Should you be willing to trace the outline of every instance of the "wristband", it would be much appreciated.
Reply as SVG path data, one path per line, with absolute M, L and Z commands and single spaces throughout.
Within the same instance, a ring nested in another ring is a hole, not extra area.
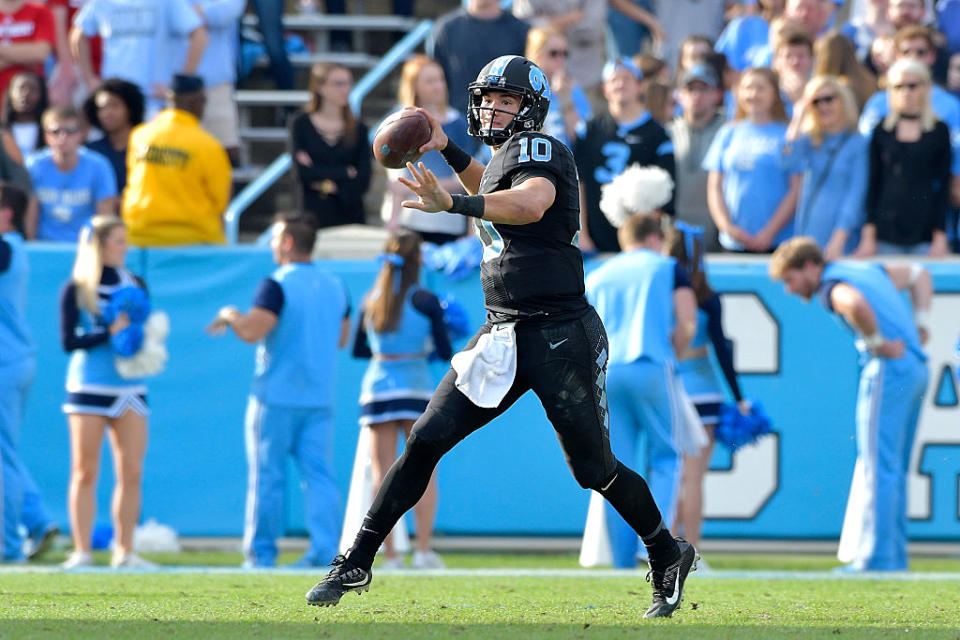
M 481 195 L 473 195 L 451 194 L 453 203 L 448 211 L 452 213 L 457 213 L 472 217 L 483 218 L 485 207 L 484 197 Z
M 448 139 L 447 145 L 441 150 L 441 154 L 449 166 L 458 174 L 462 172 L 468 168 L 472 161 L 472 157 L 452 141 Z
M 220 309 L 217 315 L 217 319 L 221 320 L 226 324 L 230 324 L 230 316 L 235 313 L 239 313 L 239 309 L 235 306 L 231 305 L 227 305 Z
M 914 314 L 915 322 L 918 328 L 929 329 L 930 325 L 931 313 L 929 309 L 917 309 Z
M 885 341 L 884 337 L 878 331 L 868 336 L 864 336 L 864 343 L 867 349 L 872 352 L 879 348 Z

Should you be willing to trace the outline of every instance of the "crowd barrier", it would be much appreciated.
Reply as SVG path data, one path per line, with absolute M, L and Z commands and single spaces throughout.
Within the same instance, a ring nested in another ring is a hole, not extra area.
M 725 327 L 735 344 L 735 359 L 746 396 L 763 401 L 777 432 L 731 456 L 718 446 L 705 486 L 706 536 L 817 539 L 838 538 L 854 463 L 854 414 L 858 361 L 850 335 L 815 303 L 807 305 L 767 279 L 765 261 L 710 260 L 710 283 L 723 294 Z M 214 339 L 202 330 L 224 303 L 247 308 L 259 281 L 275 268 L 265 248 L 241 247 L 131 251 L 127 266 L 147 280 L 154 306 L 171 315 L 170 360 L 166 371 L 150 381 L 150 437 L 144 475 L 143 518 L 154 518 L 189 536 L 240 536 L 247 478 L 243 445 L 243 420 L 254 350 L 231 335 Z M 529 393 L 507 414 L 463 442 L 440 462 L 437 531 L 452 535 L 580 535 L 586 514 L 589 493 L 578 488 L 566 467 L 560 448 L 536 398 Z M 936 289 L 930 343 L 930 384 L 912 460 L 909 482 L 910 536 L 916 540 L 960 540 L 960 415 L 954 346 L 960 330 L 960 262 L 929 263 Z M 61 407 L 67 358 L 59 344 L 58 297 L 75 257 L 72 247 L 30 245 L 31 278 L 28 314 L 37 346 L 38 373 L 30 395 L 21 440 L 22 454 L 58 523 L 67 527 L 66 496 L 69 466 L 68 432 Z M 358 434 L 358 389 L 367 362 L 353 360 L 346 348 L 337 365 L 335 472 L 345 498 Z M 440 274 L 428 273 L 423 284 L 435 291 L 453 293 L 467 308 L 474 326 L 483 322 L 479 277 L 452 283 Z M 327 261 L 324 265 L 347 283 L 355 308 L 377 271 L 374 261 Z M 286 508 L 288 533 L 303 531 L 299 481 L 291 464 Z M 98 522 L 109 523 L 110 457 L 104 446 L 98 495 Z M 435 364 L 437 381 L 446 368 Z

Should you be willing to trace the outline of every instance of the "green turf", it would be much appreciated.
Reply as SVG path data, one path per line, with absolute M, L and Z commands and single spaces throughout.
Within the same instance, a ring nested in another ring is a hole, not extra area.
M 670 620 L 644 621 L 639 618 L 649 601 L 649 587 L 637 576 L 619 578 L 491 578 L 391 576 L 375 578 L 371 591 L 361 597 L 349 593 L 339 607 L 322 609 L 305 606 L 303 596 L 313 580 L 301 575 L 249 574 L 139 574 L 7 574 L 0 575 L 0 638 L 69 638 L 73 640 L 111 638 L 350 638 L 562 639 L 573 638 L 836 638 L 939 638 L 958 640 L 959 583 L 690 579 L 683 608 Z

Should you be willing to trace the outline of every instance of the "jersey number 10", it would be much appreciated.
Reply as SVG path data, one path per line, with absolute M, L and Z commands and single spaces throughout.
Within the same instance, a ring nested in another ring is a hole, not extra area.
M 531 161 L 530 151 L 532 147 L 532 159 L 535 161 L 546 162 L 550 160 L 552 155 L 552 146 L 549 140 L 542 138 L 525 138 L 521 138 L 519 142 L 520 150 L 518 161 L 520 163 Z

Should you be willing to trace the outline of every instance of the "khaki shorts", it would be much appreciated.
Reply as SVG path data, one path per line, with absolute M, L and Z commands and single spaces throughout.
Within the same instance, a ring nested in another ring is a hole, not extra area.
M 207 101 L 203 119 L 201 123 L 202 127 L 213 136 L 227 149 L 239 147 L 240 142 L 238 132 L 239 123 L 238 110 L 233 95 L 233 85 L 229 83 L 225 83 L 205 89 Z

